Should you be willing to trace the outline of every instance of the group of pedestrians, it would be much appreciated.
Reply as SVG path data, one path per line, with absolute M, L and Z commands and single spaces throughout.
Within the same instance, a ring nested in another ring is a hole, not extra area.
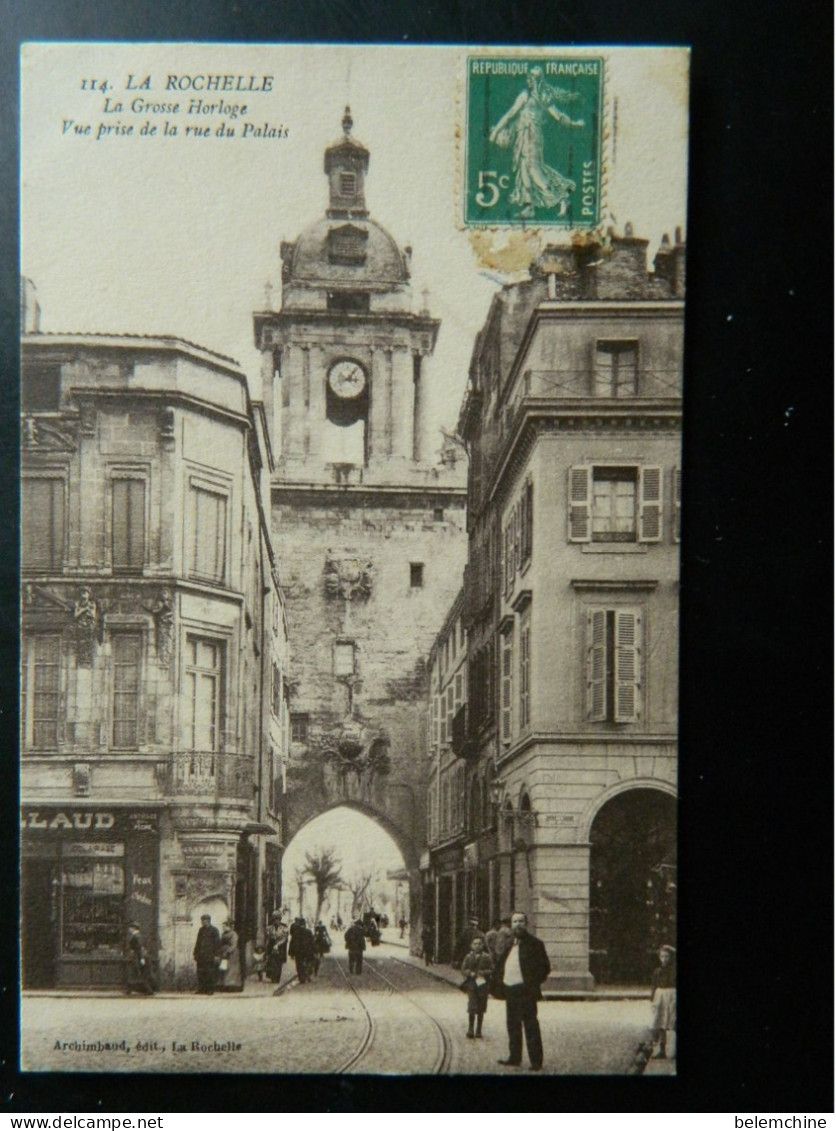
M 215 992 L 241 992 L 243 988 L 243 974 L 238 934 L 231 919 L 224 922 L 222 933 L 212 924 L 210 915 L 203 914 L 193 952 L 197 975 L 197 994 L 211 995 Z

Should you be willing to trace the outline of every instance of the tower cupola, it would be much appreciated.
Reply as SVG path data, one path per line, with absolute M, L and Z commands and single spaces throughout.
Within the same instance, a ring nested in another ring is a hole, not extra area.
M 353 122 L 350 107 L 346 106 L 342 121 L 343 137 L 326 149 L 324 169 L 329 179 L 329 205 L 327 216 L 333 219 L 365 219 L 368 215 L 365 202 L 364 187 L 364 178 L 369 166 L 369 150 L 361 143 L 351 137 Z

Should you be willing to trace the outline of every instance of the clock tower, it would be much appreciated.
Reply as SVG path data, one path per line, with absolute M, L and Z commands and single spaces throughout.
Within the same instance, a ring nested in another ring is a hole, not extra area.
M 286 602 L 293 681 L 283 685 L 292 723 L 291 759 L 279 781 L 286 844 L 309 818 L 345 803 L 366 813 L 390 832 L 400 847 L 411 878 L 413 920 L 420 914 L 419 860 L 424 847 L 428 760 L 426 727 L 427 657 L 446 615 L 460 589 L 466 553 L 464 451 L 453 441 L 431 443 L 426 431 L 427 370 L 441 324 L 424 309 L 415 310 L 410 286 L 411 252 L 370 217 L 364 192 L 370 151 L 353 136 L 351 112 L 346 108 L 340 137 L 324 151 L 324 169 L 328 183 L 328 210 L 293 241 L 281 243 L 282 289 L 280 309 L 254 313 L 255 340 L 262 355 L 263 404 L 276 460 L 271 485 L 274 540 Z
M 353 119 L 347 107 L 342 122 L 342 136 L 325 151 L 324 169 L 328 179 L 329 201 L 325 216 L 308 227 L 295 241 L 281 243 L 282 299 L 280 310 L 255 313 L 256 342 L 261 351 L 265 409 L 283 480 L 311 483 L 397 483 L 426 478 L 430 468 L 424 409 L 427 361 L 433 353 L 440 323 L 425 310 L 415 312 L 410 282 L 411 247 L 400 247 L 393 237 L 369 216 L 365 198 L 365 177 L 369 167 L 370 151 L 352 136 Z

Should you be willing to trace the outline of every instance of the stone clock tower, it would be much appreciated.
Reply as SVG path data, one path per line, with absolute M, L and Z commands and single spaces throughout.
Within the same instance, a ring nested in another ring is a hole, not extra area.
M 370 151 L 351 136 L 352 118 L 346 107 L 342 137 L 325 151 L 324 169 L 328 179 L 329 198 L 327 214 L 304 231 L 295 242 L 282 242 L 282 310 L 255 314 L 256 339 L 263 356 L 262 376 L 265 403 L 284 480 L 311 483 L 401 483 L 416 480 L 415 472 L 427 472 L 428 443 L 424 423 L 425 366 L 434 349 L 440 323 L 425 310 L 416 314 L 410 285 L 411 247 L 401 248 L 386 230 L 370 218 L 365 199 L 365 178 L 369 167 Z
M 272 483 L 272 528 L 286 597 L 293 680 L 287 688 L 293 731 L 285 804 L 286 843 L 308 818 L 344 803 L 361 810 L 383 824 L 398 842 L 414 879 L 413 918 L 419 914 L 418 862 L 425 843 L 427 748 L 425 724 L 426 658 L 446 613 L 461 586 L 466 550 L 464 457 L 455 444 L 441 445 L 426 434 L 426 380 L 440 325 L 425 309 L 415 311 L 410 283 L 411 253 L 370 217 L 365 200 L 370 151 L 352 136 L 353 118 L 346 107 L 340 138 L 325 150 L 324 169 L 328 182 L 328 210 L 294 241 L 281 243 L 282 293 L 280 310 L 254 314 L 256 343 L 262 354 L 263 398 L 277 464 Z

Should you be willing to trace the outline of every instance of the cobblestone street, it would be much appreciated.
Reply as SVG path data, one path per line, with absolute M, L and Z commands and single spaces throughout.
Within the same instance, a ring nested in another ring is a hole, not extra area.
M 502 1068 L 496 1061 L 507 1054 L 504 1005 L 490 1001 L 482 1040 L 467 1040 L 465 998 L 454 987 L 401 960 L 403 949 L 384 945 L 367 955 L 362 976 L 348 976 L 346 956 L 339 951 L 324 961 L 318 980 L 301 986 L 288 976 L 278 997 L 272 985 L 249 980 L 242 994 L 211 996 L 161 994 L 153 998 L 71 994 L 25 995 L 22 1004 L 22 1066 L 26 1070 L 144 1072 L 314 1073 L 517 1074 L 527 1069 Z M 647 1036 L 648 1009 L 646 1001 L 547 1001 L 539 1009 L 545 1049 L 544 1072 L 567 1075 L 628 1073 L 639 1042 Z

